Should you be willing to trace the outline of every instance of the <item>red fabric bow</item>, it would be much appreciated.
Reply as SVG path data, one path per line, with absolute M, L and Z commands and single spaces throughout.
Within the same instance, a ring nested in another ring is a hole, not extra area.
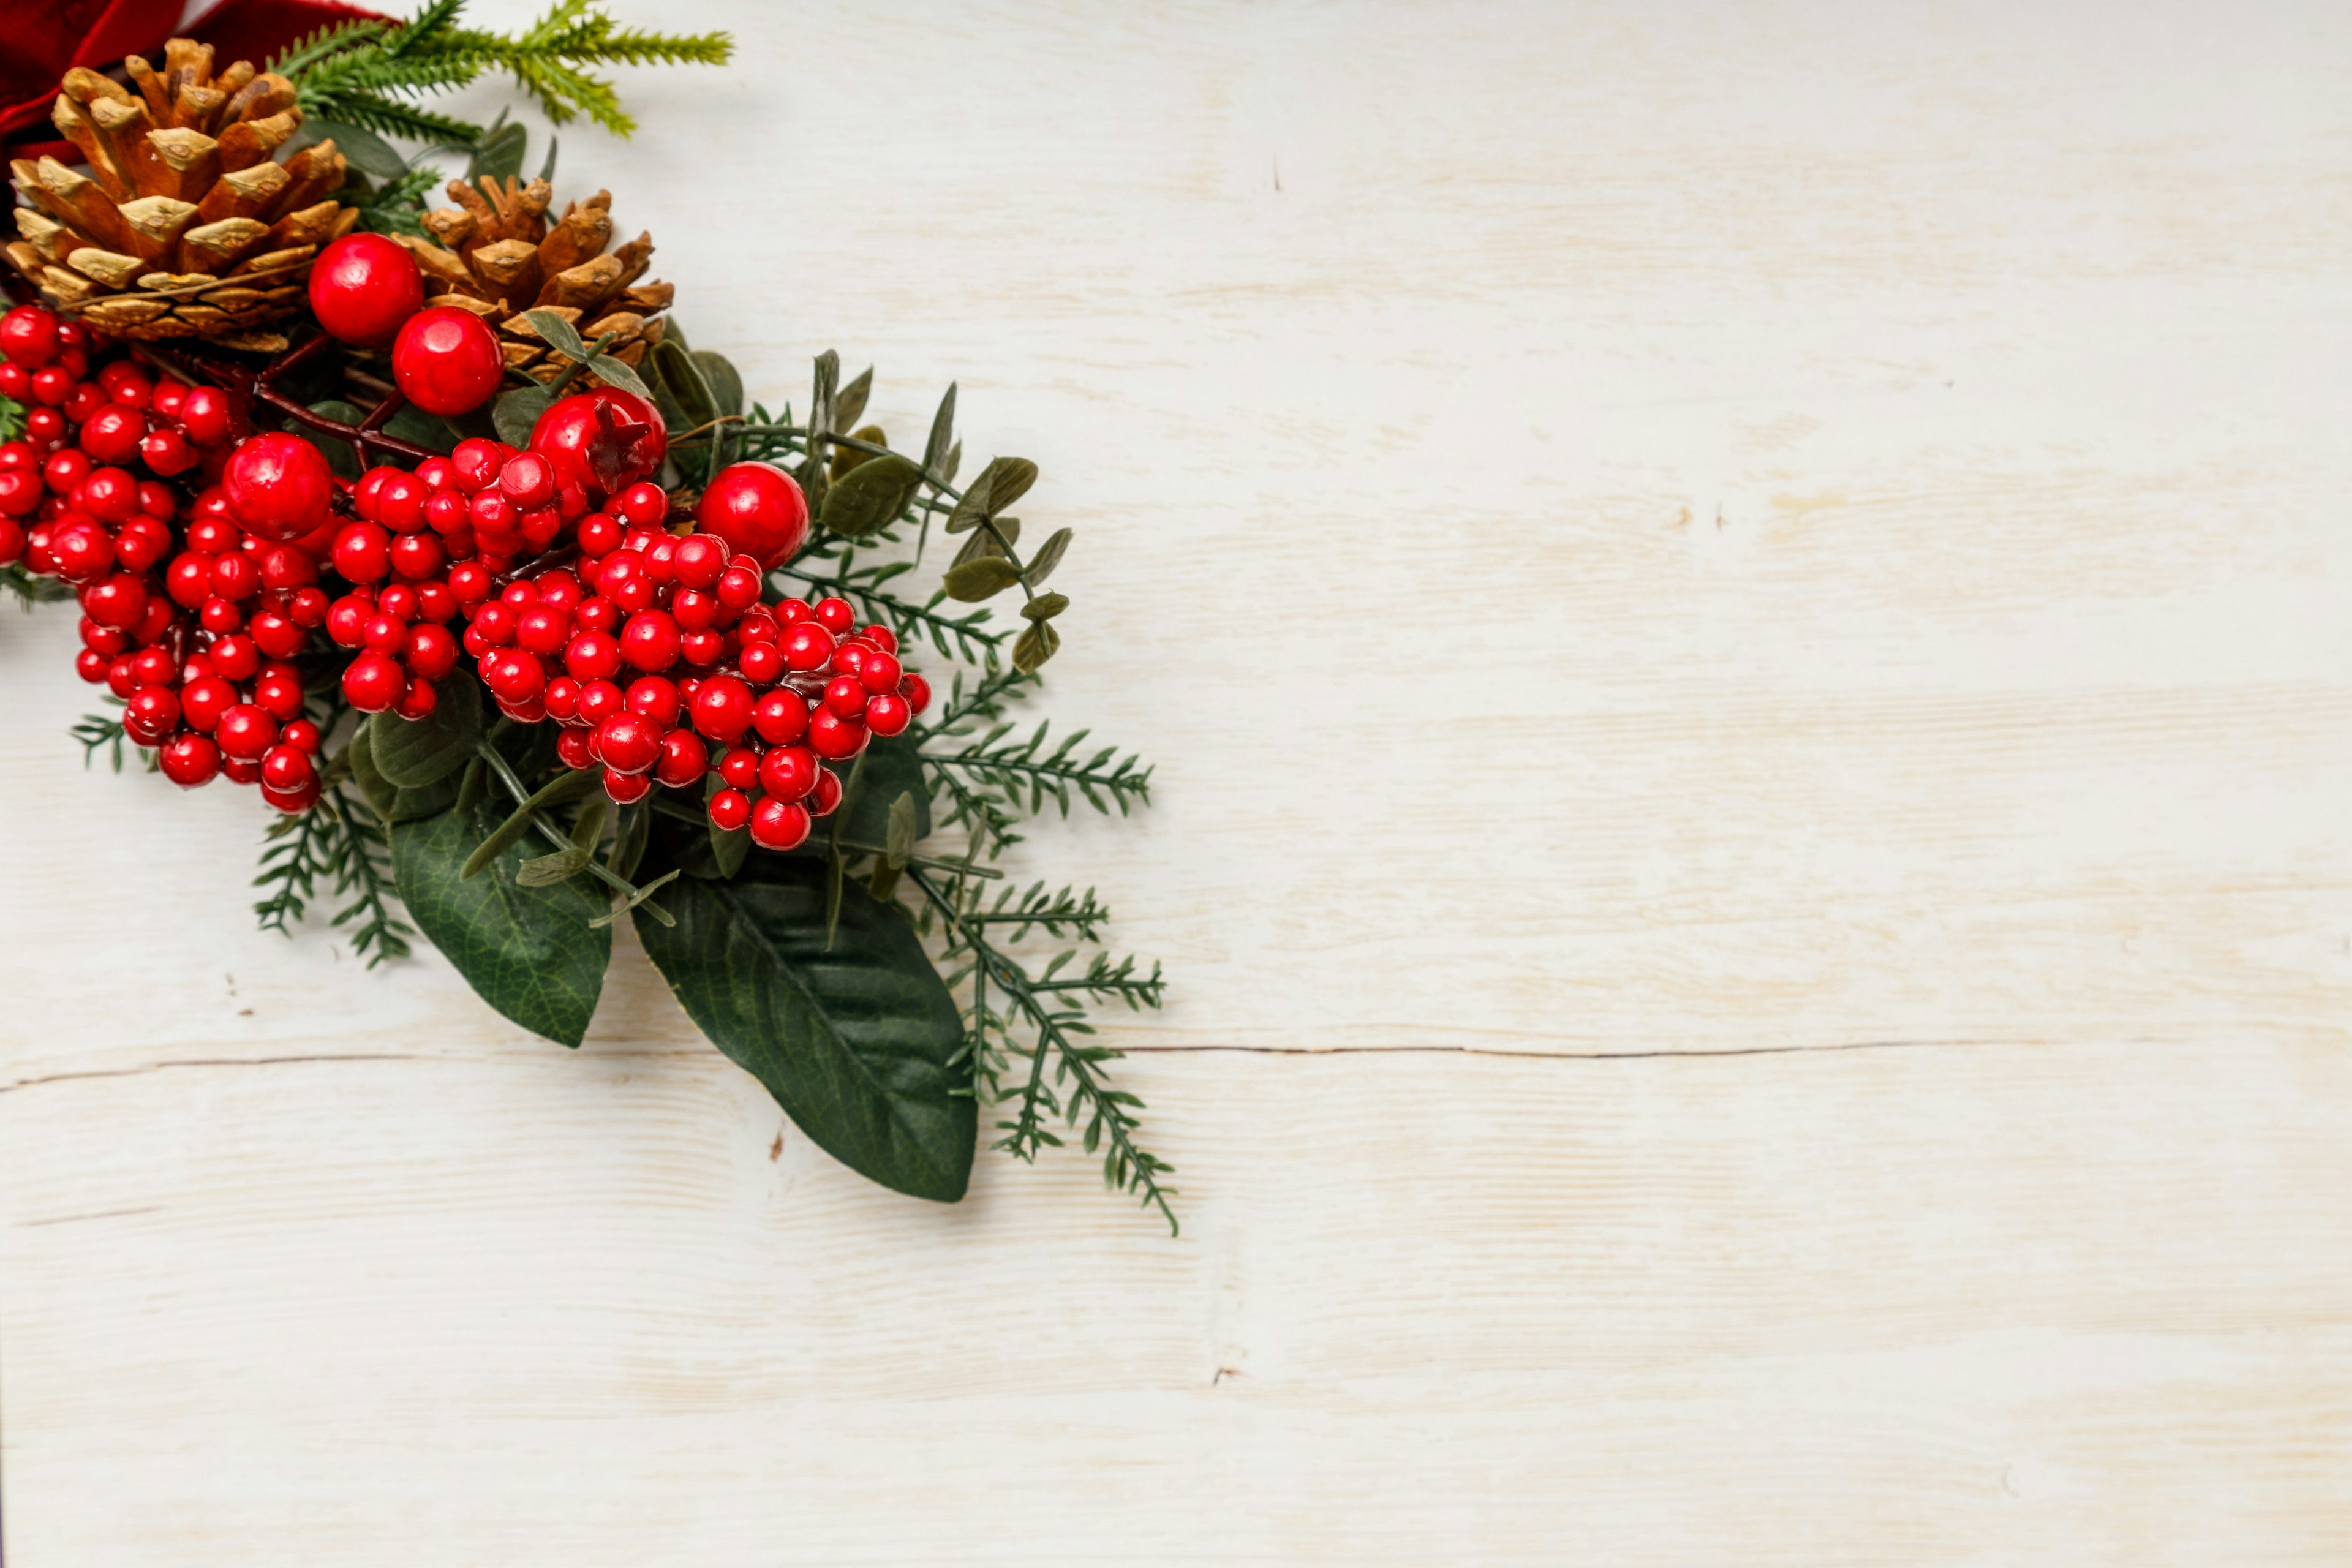
M 240 58 L 264 64 L 269 57 L 320 27 L 349 20 L 383 20 L 380 14 L 331 0 L 226 0 L 180 34 L 184 0 L 7 0 L 0 5 L 0 27 L 5 27 L 9 43 L 0 54 L 0 136 L 11 159 L 51 153 L 72 163 L 80 157 L 70 143 L 56 139 L 50 121 L 51 106 L 64 73 L 75 65 L 112 70 L 130 54 L 155 55 L 171 36 L 187 36 L 214 45 L 220 67 Z

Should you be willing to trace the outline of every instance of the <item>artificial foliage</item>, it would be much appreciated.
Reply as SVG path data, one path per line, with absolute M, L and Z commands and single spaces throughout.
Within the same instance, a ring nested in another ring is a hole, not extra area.
M 1151 771 L 1129 752 L 1018 714 L 1062 646 L 1068 527 L 1028 539 L 1013 510 L 1038 480 L 1034 463 L 997 456 L 966 479 L 953 386 L 914 445 L 866 420 L 873 373 L 844 380 L 835 353 L 816 356 L 804 404 L 750 401 L 733 363 L 676 324 L 669 287 L 644 281 L 651 237 L 616 245 L 605 191 L 556 204 L 553 142 L 531 175 L 519 124 L 467 125 L 425 101 L 488 70 L 511 74 L 550 118 L 632 129 L 597 63 L 723 62 L 727 39 L 634 33 L 574 0 L 510 37 L 461 26 L 459 0 L 437 0 L 407 23 L 350 23 L 307 38 L 258 70 L 173 41 L 162 59 L 63 83 L 59 116 L 138 128 L 123 82 L 222 86 L 162 100 L 216 127 L 236 91 L 281 121 L 273 156 L 323 192 L 271 335 L 173 303 L 171 331 L 138 339 L 99 330 L 104 300 L 139 289 L 138 267 L 91 289 L 95 237 L 60 238 L 58 170 L 18 170 L 20 231 L 45 245 L 0 332 L 0 582 L 27 605 L 72 595 L 83 609 L 82 676 L 109 689 L 108 708 L 72 727 L 88 762 L 255 785 L 270 807 L 253 908 L 267 931 L 327 918 L 371 969 L 430 942 L 499 1012 L 552 1041 L 577 1046 L 596 1007 L 623 919 L 701 1032 L 764 1086 L 814 1143 L 877 1183 L 931 1200 L 960 1199 L 982 1140 L 1025 1162 L 1070 1141 L 1101 1160 L 1107 1181 L 1176 1223 L 1171 1190 L 1090 1021 L 1100 1009 L 1160 1006 L 1160 968 L 1107 950 L 1110 913 L 1092 889 L 1015 883 L 1002 862 L 1039 820 L 1148 805 Z M 111 172 L 126 200 L 148 174 L 126 154 Z

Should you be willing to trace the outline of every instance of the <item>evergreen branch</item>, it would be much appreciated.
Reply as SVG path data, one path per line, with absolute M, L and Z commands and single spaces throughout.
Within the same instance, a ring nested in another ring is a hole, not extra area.
M 74 724 L 68 732 L 84 748 L 86 771 L 101 747 L 110 751 L 110 770 L 119 774 L 122 770 L 126 731 L 119 715 L 88 714 Z
M 318 63 L 340 53 L 355 49 L 382 37 L 391 25 L 383 22 L 352 21 L 325 26 L 297 40 L 268 61 L 266 69 L 294 79 Z
M 22 608 L 29 612 L 36 605 L 63 601 L 70 596 L 72 591 L 61 581 L 30 573 L 20 563 L 12 563 L 0 569 L 0 584 L 18 598 Z
M 910 866 L 905 873 L 946 923 L 952 952 L 968 956 L 970 976 L 994 984 L 1034 1037 L 1025 1047 L 1011 1036 L 1010 1022 L 987 1006 L 976 985 L 971 1026 L 1004 1043 L 1001 1053 L 966 1037 L 974 1069 L 974 1093 L 1014 1104 L 1013 1119 L 996 1124 L 1004 1136 L 991 1146 L 1031 1163 L 1042 1150 L 1064 1142 L 1047 1121 L 1056 1117 L 1067 1129 L 1085 1124 L 1081 1143 L 1087 1153 L 1103 1152 L 1105 1184 L 1159 1208 L 1175 1234 L 1180 1228 L 1161 1180 L 1173 1168 L 1138 1143 L 1139 1098 L 1110 1087 L 1102 1068 L 1123 1054 L 1080 1039 L 1093 1031 L 1080 1008 L 1046 999 L 1089 987 L 1055 978 L 1075 955 L 1065 952 L 1034 979 L 1024 965 L 990 941 L 986 925 L 971 919 L 971 896 L 954 897 L 940 889 L 928 872 Z M 1087 974 L 1102 978 L 1101 991 L 1138 1007 L 1160 1005 L 1161 988 L 1157 967 L 1147 981 L 1134 977 L 1132 958 L 1112 966 L 1099 958 Z M 1022 1085 L 1009 1091 L 1002 1086 L 1002 1068 L 1014 1050 L 1028 1056 L 1030 1068 Z M 1045 1062 L 1049 1051 L 1055 1060 L 1049 1076 Z
M 1064 818 L 1069 815 L 1073 787 L 1098 812 L 1128 815 L 1134 805 L 1149 804 L 1150 770 L 1134 753 L 1118 759 L 1116 747 L 1104 747 L 1081 761 L 1072 752 L 1091 731 L 1081 729 L 1066 737 L 1053 752 L 1040 755 L 1052 721 L 1041 721 L 1025 742 L 1006 740 L 1014 726 L 1009 722 L 999 723 L 982 739 L 954 752 L 921 752 L 921 758 L 937 769 L 958 769 L 994 792 L 1009 805 L 1019 807 L 1025 791 L 1027 813 L 1035 815 L 1048 797 L 1056 801 Z
M 281 817 L 268 829 L 260 872 L 252 884 L 273 891 L 254 906 L 260 929 L 291 936 L 293 925 L 305 919 L 319 880 L 331 878 L 333 894 L 352 896 L 330 923 L 342 929 L 352 951 L 372 968 L 386 959 L 408 957 L 413 929 L 394 916 L 386 835 L 369 812 L 356 809 L 340 785 L 326 791 L 310 810 Z
M 992 907 L 967 917 L 972 922 L 983 925 L 1009 925 L 1014 928 L 1005 940 L 1016 942 L 1029 935 L 1033 929 L 1041 929 L 1056 939 L 1072 938 L 1087 942 L 1100 941 L 1100 929 L 1111 919 L 1110 910 L 1099 904 L 1091 887 L 1079 898 L 1066 886 L 1052 895 L 1046 894 L 1042 879 L 1024 891 L 1010 888 L 1001 890 Z
M 357 93 L 316 106 L 318 112 L 369 131 L 416 140 L 471 143 L 482 134 L 482 127 L 373 93 Z

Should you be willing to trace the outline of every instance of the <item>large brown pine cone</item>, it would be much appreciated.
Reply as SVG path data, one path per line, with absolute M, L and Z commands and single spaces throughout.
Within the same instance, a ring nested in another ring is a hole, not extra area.
M 30 204 L 16 212 L 21 238 L 5 246 L 7 258 L 57 308 L 115 336 L 142 339 L 200 338 L 232 347 L 272 351 L 286 347 L 284 335 L 261 330 L 302 308 L 306 272 L 320 246 L 351 229 L 359 215 L 332 198 L 345 182 L 345 159 L 327 139 L 276 162 L 273 157 L 302 121 L 289 80 L 239 60 L 215 77 L 212 47 L 180 37 L 167 43 L 161 72 L 135 55 L 125 61 L 135 92 L 85 67 L 68 71 L 53 110 L 54 124 L 79 147 L 90 170 L 85 176 L 53 158 L 12 162 L 14 183 Z
M 646 233 L 606 253 L 614 233 L 608 191 L 572 205 L 551 225 L 547 218 L 553 193 L 548 182 L 483 177 L 478 185 L 453 180 L 446 189 L 457 206 L 431 211 L 423 221 L 431 237 L 399 237 L 415 254 L 427 279 L 428 304 L 467 308 L 498 328 L 508 364 L 544 383 L 564 366 L 521 312 L 544 306 L 567 320 L 591 345 L 606 333 L 618 334 L 606 351 L 634 367 L 667 330 L 658 313 L 670 304 L 674 289 L 665 282 L 637 283 L 649 266 L 653 245 Z

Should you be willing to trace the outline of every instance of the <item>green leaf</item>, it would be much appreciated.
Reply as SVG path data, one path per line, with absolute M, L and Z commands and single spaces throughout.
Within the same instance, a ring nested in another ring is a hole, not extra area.
M 377 815 L 389 826 L 434 816 L 448 811 L 459 792 L 457 783 L 446 777 L 426 787 L 409 789 L 394 785 L 373 766 L 369 726 L 362 724 L 345 749 L 344 756 L 351 768 L 352 779 Z
M 1020 582 L 1020 575 L 1007 559 L 997 555 L 983 555 L 953 567 L 943 576 L 943 586 L 950 596 L 961 602 L 973 603 L 983 601 Z
M 639 921 L 642 944 L 695 1023 L 723 1052 L 758 1079 L 812 1142 L 858 1173 L 898 1192 L 952 1203 L 965 1195 L 976 1143 L 977 1114 L 968 1068 L 957 1062 L 964 1034 L 957 1006 L 904 916 L 857 891 L 844 896 L 838 942 L 825 950 L 825 864 L 806 857 L 761 856 L 733 881 L 680 880 L 665 896 L 677 921 L 671 930 Z
M 521 122 L 502 122 L 495 125 L 475 143 L 465 180 L 473 184 L 485 175 L 499 180 L 520 176 L 527 149 L 527 132 Z
M 933 423 L 925 450 L 924 466 L 927 470 L 940 474 L 946 462 L 952 437 L 957 386 L 952 383 L 943 396 Z
M 1021 607 L 1020 615 L 1034 623 L 1046 621 L 1060 614 L 1067 608 L 1069 601 L 1066 595 L 1057 593 L 1051 593 L 1034 597 Z
M 623 879 L 634 877 L 648 845 L 653 813 L 649 803 L 622 808 L 615 830 L 614 842 L 607 866 Z
M 953 534 L 975 529 L 988 513 L 989 496 L 993 474 L 984 469 L 965 491 L 943 526 L 945 533 Z M 952 450 L 960 457 L 961 443 Z
M 596 353 L 588 360 L 586 369 L 608 385 L 651 401 L 654 394 L 634 369 L 620 359 L 606 353 Z
M 1020 458 L 999 458 L 992 459 L 973 482 L 950 520 L 949 531 L 959 531 L 958 520 L 966 527 L 974 526 L 982 516 L 994 517 L 1026 493 L 1038 476 L 1036 464 Z
M 403 788 L 418 788 L 434 784 L 473 761 L 482 732 L 482 711 L 478 685 L 461 673 L 440 683 L 436 709 L 423 720 L 408 721 L 387 710 L 370 720 L 371 756 L 376 770 L 389 782 Z
M 678 437 L 709 423 L 721 412 L 695 357 L 681 345 L 666 341 L 654 344 L 647 357 L 647 367 L 656 382 L 669 391 L 688 423 L 675 432 Z
M 507 849 L 486 874 L 467 880 L 460 871 L 479 839 L 497 826 L 495 814 L 484 808 L 467 816 L 452 811 L 390 829 L 395 887 L 421 931 L 442 951 L 482 998 L 504 1016 L 539 1035 L 571 1047 L 580 1044 L 595 1007 L 611 952 L 611 932 L 592 923 L 608 901 L 569 882 L 526 889 L 516 885 L 525 857 L 520 846 Z
M 429 415 L 411 405 L 399 409 L 383 426 L 385 433 L 394 437 L 446 455 L 463 437 L 445 419 Z
M 916 796 L 910 792 L 902 792 L 889 805 L 884 858 L 887 866 L 894 870 L 903 868 L 911 856 L 918 841 Z
M 928 837 L 933 828 L 929 794 L 919 751 L 909 736 L 873 739 L 853 770 L 856 787 L 847 793 L 837 808 L 841 837 L 866 845 L 887 845 L 893 803 L 902 795 L 910 795 L 915 805 L 915 841 Z
M 549 345 L 572 360 L 584 360 L 588 355 L 587 346 L 573 324 L 554 310 L 546 307 L 523 311 L 523 316 Z
M 547 153 L 537 177 L 539 181 L 551 182 L 557 164 L 560 139 L 551 133 Z
M 1041 585 L 1061 561 L 1072 540 L 1072 530 L 1065 527 L 1051 534 L 1030 560 L 1025 576 L 1026 581 L 1034 588 Z
M 849 432 L 856 426 L 869 398 L 873 379 L 873 369 L 869 367 L 838 392 L 828 430 L 834 433 Z
M 567 770 L 544 785 L 494 826 L 463 861 L 459 874 L 460 880 L 472 880 L 524 837 L 539 811 L 583 796 L 596 784 L 598 776 L 594 769 Z
M 499 395 L 493 405 L 493 418 L 499 438 L 511 447 L 527 447 L 533 427 L 553 401 L 546 386 L 534 385 L 515 388 Z
M 397 180 L 408 172 L 406 162 L 397 151 L 373 132 L 347 122 L 320 116 L 306 120 L 290 141 L 289 152 L 331 138 L 351 165 L 377 179 Z
M 957 564 L 986 555 L 1007 556 L 1007 547 L 1018 541 L 1021 525 L 1018 518 L 1003 517 L 991 520 L 987 527 L 974 529 L 950 564 Z
M 518 870 L 516 880 L 518 888 L 532 888 L 550 886 L 565 881 L 585 869 L 593 858 L 589 849 L 576 846 L 525 861 Z
M 817 518 L 820 525 L 836 534 L 856 539 L 866 538 L 889 525 L 911 500 L 921 481 L 922 468 L 908 458 L 894 453 L 864 460 L 831 487 Z
M 714 351 L 691 351 L 691 359 L 709 388 L 719 415 L 740 415 L 745 407 L 742 380 L 740 372 L 725 356 Z
M 1015 642 L 1012 656 L 1013 667 L 1024 675 L 1033 673 L 1055 655 L 1060 645 L 1060 636 L 1048 622 L 1040 620 L 1033 623 Z
M 713 823 L 709 826 L 709 843 L 717 873 L 723 878 L 733 878 L 740 870 L 751 847 L 748 826 L 726 831 Z M 705 803 L 725 786 L 715 771 L 706 782 Z

